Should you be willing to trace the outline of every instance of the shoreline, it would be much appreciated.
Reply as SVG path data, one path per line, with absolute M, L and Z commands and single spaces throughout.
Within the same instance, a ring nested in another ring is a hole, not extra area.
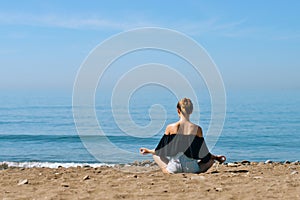
M 173 199 L 192 198 L 219 199 L 300 199 L 300 162 L 288 163 L 271 162 L 273 163 L 243 161 L 234 163 L 219 164 L 215 163 L 214 166 L 205 173 L 195 174 L 189 174 L 185 173 L 168 175 L 161 172 L 157 165 L 144 161 L 144 164 L 140 163 L 136 163 L 132 165 L 121 165 L 94 167 L 88 166 L 63 168 L 65 167 L 53 168 L 26 168 L 10 167 L 0 170 L 0 186 L 2 190 L 0 193 L 0 199 L 75 199 Z
M 142 161 L 136 161 L 129 163 L 104 163 L 90 162 L 92 163 L 86 162 L 50 162 L 28 161 L 0 161 L 0 170 L 10 168 L 15 168 L 13 167 L 20 168 L 54 168 L 52 169 L 63 167 L 63 168 L 78 167 L 90 167 L 94 168 L 106 166 L 112 167 L 133 166 L 146 166 L 144 167 L 156 165 L 156 163 L 152 160 L 144 160 Z M 254 161 L 242 160 L 244 161 L 228 162 L 223 163 L 223 165 L 227 165 L 242 164 L 249 163 L 256 164 L 254 163 L 266 164 L 270 163 L 279 164 L 293 164 L 297 165 L 298 163 L 300 166 L 300 161 L 297 160 L 293 161 L 286 160 L 284 161 L 274 161 L 270 160 L 262 161 Z

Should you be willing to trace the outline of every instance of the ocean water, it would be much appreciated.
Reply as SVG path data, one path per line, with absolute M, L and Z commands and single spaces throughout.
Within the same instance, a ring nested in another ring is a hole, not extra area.
M 104 133 L 102 136 L 97 135 L 97 127 L 87 127 L 88 134 L 82 137 L 78 136 L 73 118 L 72 107 L 72 94 L 61 92 L 0 92 L 0 162 L 6 162 L 11 165 L 26 166 L 56 166 L 63 165 L 67 166 L 91 164 L 95 165 L 124 163 L 128 163 L 138 160 L 152 160 L 151 156 L 141 156 L 138 152 L 139 147 L 154 148 L 163 134 L 166 125 L 177 120 L 176 106 L 177 100 L 175 96 L 167 92 L 160 95 L 154 95 L 150 92 L 133 96 L 129 103 L 129 112 L 133 121 L 140 126 L 146 126 L 150 122 L 157 123 L 165 119 L 158 114 L 153 115 L 151 120 L 148 111 L 153 104 L 160 104 L 166 112 L 166 120 L 161 130 L 149 130 L 149 134 L 145 138 L 140 135 L 129 135 L 119 128 L 111 111 L 110 96 L 103 95 L 96 99 L 96 112 L 98 121 Z M 300 91 L 227 91 L 227 110 L 225 123 L 222 133 L 214 147 L 210 149 L 212 153 L 226 155 L 229 162 L 244 160 L 257 161 L 264 161 L 268 159 L 276 161 L 294 160 L 300 160 Z M 194 112 L 200 112 L 200 119 L 191 119 L 199 122 L 203 129 L 205 135 L 211 118 L 209 97 L 199 95 L 198 99 L 201 109 Z M 86 147 L 86 141 L 98 146 L 97 151 L 91 154 Z M 121 151 L 114 151 L 107 143 L 111 144 Z M 120 117 L 124 117 L 124 121 L 128 120 L 125 115 Z M 116 109 L 116 114 L 119 110 L 121 107 Z

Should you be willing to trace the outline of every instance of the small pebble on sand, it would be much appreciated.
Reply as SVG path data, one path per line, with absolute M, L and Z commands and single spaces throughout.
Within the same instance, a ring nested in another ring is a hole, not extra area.
M 298 171 L 292 171 L 291 174 L 292 175 L 298 174 Z
M 29 183 L 27 179 L 23 179 L 25 180 L 20 180 L 18 184 L 18 185 L 22 185 L 27 184 Z
M 69 187 L 69 184 L 67 183 L 61 183 L 61 186 L 64 187 Z
M 245 165 L 249 165 L 250 163 L 251 162 L 247 160 L 243 160 L 242 162 L 241 160 L 241 164 Z
M 228 163 L 227 166 L 230 167 L 237 167 L 238 165 L 239 164 L 232 163 Z

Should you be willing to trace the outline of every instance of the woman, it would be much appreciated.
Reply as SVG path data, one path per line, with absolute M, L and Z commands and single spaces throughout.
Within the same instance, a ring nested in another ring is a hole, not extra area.
M 154 160 L 162 170 L 165 173 L 198 173 L 207 171 L 213 164 L 215 159 L 221 163 L 222 163 L 226 160 L 226 156 L 220 156 L 212 155 L 209 151 L 205 143 L 201 127 L 197 125 L 192 123 L 189 118 L 193 110 L 193 105 L 190 99 L 184 98 L 178 102 L 177 107 L 177 111 L 180 118 L 178 122 L 168 125 L 165 131 L 164 135 L 157 146 L 154 150 L 150 150 L 146 148 L 140 148 L 140 153 L 144 155 L 149 153 L 153 154 L 153 158 Z

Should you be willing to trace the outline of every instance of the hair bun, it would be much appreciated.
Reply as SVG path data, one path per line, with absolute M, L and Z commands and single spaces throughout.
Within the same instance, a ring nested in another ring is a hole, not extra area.
M 177 108 L 179 106 L 181 111 L 186 114 L 191 114 L 193 110 L 193 105 L 191 100 L 187 98 L 185 98 L 181 99 L 178 103 L 178 105 Z

